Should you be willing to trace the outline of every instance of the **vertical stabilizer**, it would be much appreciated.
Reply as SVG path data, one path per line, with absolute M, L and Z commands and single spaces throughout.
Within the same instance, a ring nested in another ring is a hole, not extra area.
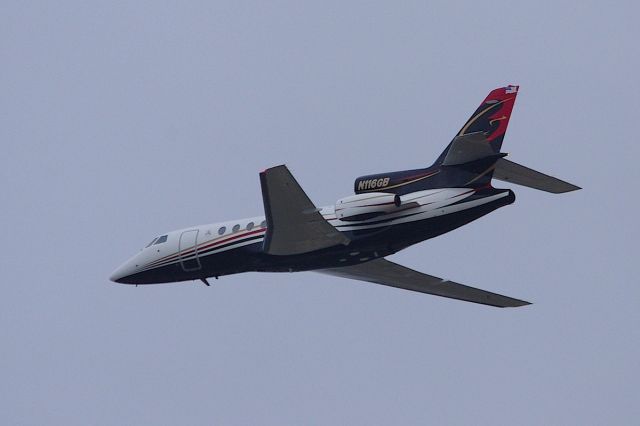
M 453 140 L 436 160 L 436 164 L 442 164 L 455 140 L 466 135 L 475 134 L 483 134 L 492 151 L 495 155 L 499 153 L 502 144 L 517 95 L 519 86 L 511 85 L 492 90 L 456 135 Z

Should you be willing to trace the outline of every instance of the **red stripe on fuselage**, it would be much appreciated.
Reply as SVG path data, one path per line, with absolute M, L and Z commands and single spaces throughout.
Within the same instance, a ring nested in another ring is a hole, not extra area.
M 210 248 L 216 245 L 224 243 L 232 240 L 266 231 L 266 228 L 260 228 L 253 231 L 249 231 L 244 233 L 233 235 L 229 237 L 220 239 L 213 241 L 210 240 L 199 245 L 191 247 L 185 250 L 174 253 L 152 262 L 145 266 L 146 267 L 156 266 L 160 263 L 165 263 L 163 262 L 174 260 L 181 256 L 183 257 L 193 254 L 196 250 L 202 250 Z

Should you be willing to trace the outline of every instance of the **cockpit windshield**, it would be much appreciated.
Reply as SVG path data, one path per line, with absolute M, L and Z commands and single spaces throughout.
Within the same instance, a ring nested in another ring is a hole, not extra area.
M 154 238 L 149 244 L 144 247 L 147 248 L 151 246 L 151 245 L 155 245 L 163 243 L 167 241 L 168 237 L 168 235 L 162 235 L 162 236 Z

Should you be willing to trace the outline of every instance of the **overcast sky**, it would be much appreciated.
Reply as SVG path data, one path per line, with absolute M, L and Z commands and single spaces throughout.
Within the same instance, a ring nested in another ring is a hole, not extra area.
M 0 1 L 0 117 L 1 177 L 0 418 L 1 424 L 200 424 L 204 425 L 371 424 L 633 424 L 640 417 L 640 287 L 638 281 L 638 124 L 640 108 L 637 2 L 377 2 L 30 2 Z M 503 147 L 513 160 L 583 186 L 581 191 L 557 196 L 516 186 L 516 203 L 449 234 L 411 247 L 391 259 L 431 274 L 533 302 L 530 307 L 498 309 L 311 273 L 225 276 L 209 288 L 197 282 L 135 287 L 108 282 L 111 271 L 159 233 L 192 225 L 263 214 L 258 171 L 285 162 L 317 205 L 327 205 L 351 193 L 353 181 L 359 175 L 428 166 L 492 88 L 519 83 L 521 89 Z

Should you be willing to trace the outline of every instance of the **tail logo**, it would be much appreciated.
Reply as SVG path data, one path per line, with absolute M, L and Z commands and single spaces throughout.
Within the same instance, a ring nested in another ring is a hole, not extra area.
M 489 122 L 489 126 L 493 126 L 493 124 L 494 122 L 504 120 L 508 118 L 507 116 L 503 116 L 501 117 L 495 118 L 490 120 Z

